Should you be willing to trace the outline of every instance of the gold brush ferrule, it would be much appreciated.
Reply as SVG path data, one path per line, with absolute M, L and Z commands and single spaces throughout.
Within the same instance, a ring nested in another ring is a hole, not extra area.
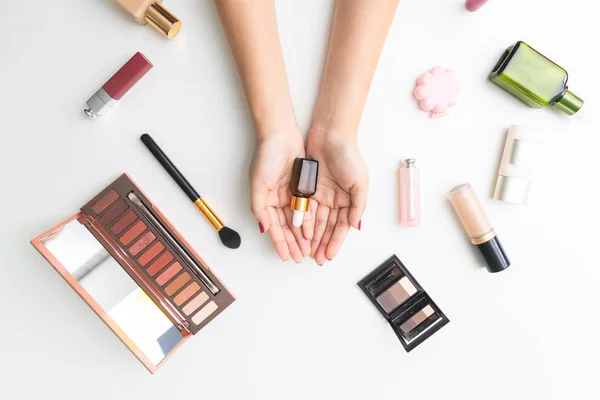
M 182 22 L 165 8 L 160 4 L 154 3 L 147 8 L 145 15 L 145 21 L 156 29 L 162 34 L 169 39 L 171 39 L 177 35 L 182 26 Z
M 307 212 L 309 208 L 309 198 L 292 196 L 292 198 L 290 206 L 293 210 L 298 211 Z
M 209 222 L 216 230 L 216 231 L 220 231 L 225 225 L 222 220 L 218 217 L 208 204 L 200 197 L 193 203 L 196 207 L 205 217 Z

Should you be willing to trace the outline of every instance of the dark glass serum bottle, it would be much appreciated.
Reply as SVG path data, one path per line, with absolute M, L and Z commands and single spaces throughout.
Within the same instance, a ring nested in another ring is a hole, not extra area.
M 309 198 L 316 193 L 318 172 L 318 162 L 314 160 L 305 158 L 297 158 L 294 162 L 292 171 L 291 182 L 291 190 L 292 194 L 291 207 L 293 211 L 293 225 L 299 228 L 302 224 L 304 213 L 309 210 Z
M 566 70 L 520 40 L 508 48 L 504 53 L 489 76 L 490 80 L 510 93 L 528 105 L 535 108 L 554 106 L 570 116 L 574 114 L 583 106 L 583 100 L 568 90 L 567 82 L 568 76 Z

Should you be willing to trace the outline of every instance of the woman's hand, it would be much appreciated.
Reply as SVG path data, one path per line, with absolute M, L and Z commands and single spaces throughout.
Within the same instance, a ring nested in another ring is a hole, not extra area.
M 300 129 L 293 123 L 291 127 L 269 135 L 257 134 L 257 139 L 250 170 L 251 206 L 253 214 L 257 218 L 261 233 L 268 232 L 280 258 L 285 261 L 291 256 L 294 261 L 298 263 L 306 256 L 310 255 L 310 241 L 313 235 L 313 221 L 310 211 L 305 214 L 302 228 L 294 228 L 292 222 L 292 211 L 290 207 L 291 198 L 290 183 L 293 163 L 296 158 L 305 157 L 304 142 Z
M 309 134 L 307 150 L 308 157 L 319 161 L 319 172 L 317 190 L 311 201 L 311 211 L 314 217 L 314 232 L 312 239 L 310 255 L 319 265 L 323 265 L 326 260 L 332 260 L 338 253 L 347 234 L 351 227 L 360 230 L 362 216 L 366 208 L 368 188 L 368 173 L 355 139 L 349 139 L 347 135 L 339 135 L 334 132 L 312 129 Z

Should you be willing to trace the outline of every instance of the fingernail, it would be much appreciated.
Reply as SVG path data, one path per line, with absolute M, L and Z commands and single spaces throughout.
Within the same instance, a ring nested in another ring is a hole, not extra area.
M 358 224 L 358 229 L 360 232 L 362 224 L 362 220 L 360 220 Z
M 258 226 L 259 226 L 260 233 L 264 233 L 265 232 L 264 225 L 263 227 L 262 223 L 258 222 Z

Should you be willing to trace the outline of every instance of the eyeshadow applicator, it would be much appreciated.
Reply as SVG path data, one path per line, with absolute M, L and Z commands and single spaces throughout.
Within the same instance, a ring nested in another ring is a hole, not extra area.
M 182 174 L 148 133 L 141 135 L 141 140 L 164 168 L 191 200 L 199 211 L 201 212 L 218 233 L 223 244 L 228 248 L 237 249 L 241 243 L 240 235 L 232 229 L 227 227 L 223 222 L 203 199 Z

